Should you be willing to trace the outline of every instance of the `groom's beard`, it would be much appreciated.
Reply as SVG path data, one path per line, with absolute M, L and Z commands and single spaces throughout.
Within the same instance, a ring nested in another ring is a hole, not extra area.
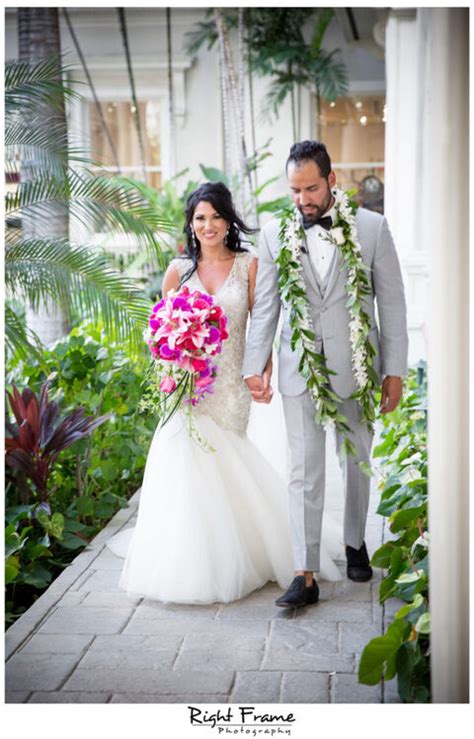
M 324 214 L 330 208 L 333 198 L 333 197 L 328 184 L 328 192 L 326 198 L 320 206 L 316 205 L 312 206 L 311 212 L 307 212 L 305 213 L 301 207 L 298 207 L 302 217 L 303 227 L 307 229 L 313 226 Z

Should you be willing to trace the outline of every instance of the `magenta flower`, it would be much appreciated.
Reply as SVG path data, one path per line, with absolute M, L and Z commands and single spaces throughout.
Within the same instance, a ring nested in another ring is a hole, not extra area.
M 226 329 L 227 319 L 221 307 L 215 304 L 213 297 L 196 290 L 191 293 L 186 285 L 178 291 L 171 294 L 156 303 L 150 316 L 149 325 L 145 335 L 151 354 L 161 373 L 160 391 L 169 395 L 177 388 L 177 381 L 193 375 L 194 396 L 179 401 L 196 406 L 205 394 L 212 393 L 218 370 L 217 365 L 210 365 L 210 358 L 222 352 L 222 343 L 229 337 Z M 173 376 L 169 375 L 170 365 L 174 365 Z
M 176 351 L 172 350 L 167 344 L 164 344 L 159 347 L 160 358 L 167 360 L 172 360 L 176 358 Z

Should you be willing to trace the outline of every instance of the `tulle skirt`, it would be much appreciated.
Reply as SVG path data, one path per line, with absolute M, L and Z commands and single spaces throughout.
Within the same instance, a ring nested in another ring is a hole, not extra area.
M 206 603 L 235 601 L 272 580 L 286 590 L 294 575 L 288 518 L 288 500 L 286 484 L 258 447 L 248 437 L 220 427 L 208 416 L 199 415 L 196 420 L 200 432 L 216 451 L 206 451 L 189 435 L 186 419 L 177 413 L 164 428 L 156 431 L 148 455 L 141 492 L 136 526 L 115 535 L 106 543 L 113 553 L 126 558 L 118 586 L 130 593 L 165 602 L 182 603 Z M 332 560 L 330 552 L 325 545 L 322 549 L 320 579 L 340 580 L 338 568 Z

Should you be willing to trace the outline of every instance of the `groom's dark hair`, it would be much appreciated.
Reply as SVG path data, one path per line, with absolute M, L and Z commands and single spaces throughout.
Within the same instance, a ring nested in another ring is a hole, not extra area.
M 290 163 L 294 163 L 297 167 L 308 161 L 314 161 L 317 165 L 323 178 L 328 178 L 332 168 L 331 164 L 331 160 L 325 145 L 321 142 L 308 140 L 302 142 L 296 143 L 291 147 L 286 164 L 286 172 Z

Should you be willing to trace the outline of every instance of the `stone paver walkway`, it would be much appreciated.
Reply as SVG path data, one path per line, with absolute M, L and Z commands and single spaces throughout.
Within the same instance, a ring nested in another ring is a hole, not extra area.
M 20 619 L 6 633 L 6 703 L 366 703 L 399 702 L 394 680 L 383 686 L 368 687 L 358 684 L 357 670 L 360 653 L 369 639 L 383 632 L 397 605 L 388 610 L 378 604 L 379 570 L 370 583 L 355 584 L 345 578 L 339 583 L 322 582 L 319 605 L 297 610 L 275 608 L 274 600 L 281 591 L 273 583 L 237 602 L 224 605 L 196 606 L 164 605 L 148 599 L 126 596 L 117 586 L 123 560 L 111 554 L 104 542 L 117 531 L 134 523 L 140 493 L 136 493 L 127 509 L 120 512 Z M 335 519 L 342 519 L 341 478 L 332 447 L 328 449 L 327 509 Z M 378 495 L 373 491 L 366 537 L 369 553 L 381 544 L 383 533 L 383 519 L 375 514 Z M 344 574 L 346 564 L 341 550 L 340 567 Z

